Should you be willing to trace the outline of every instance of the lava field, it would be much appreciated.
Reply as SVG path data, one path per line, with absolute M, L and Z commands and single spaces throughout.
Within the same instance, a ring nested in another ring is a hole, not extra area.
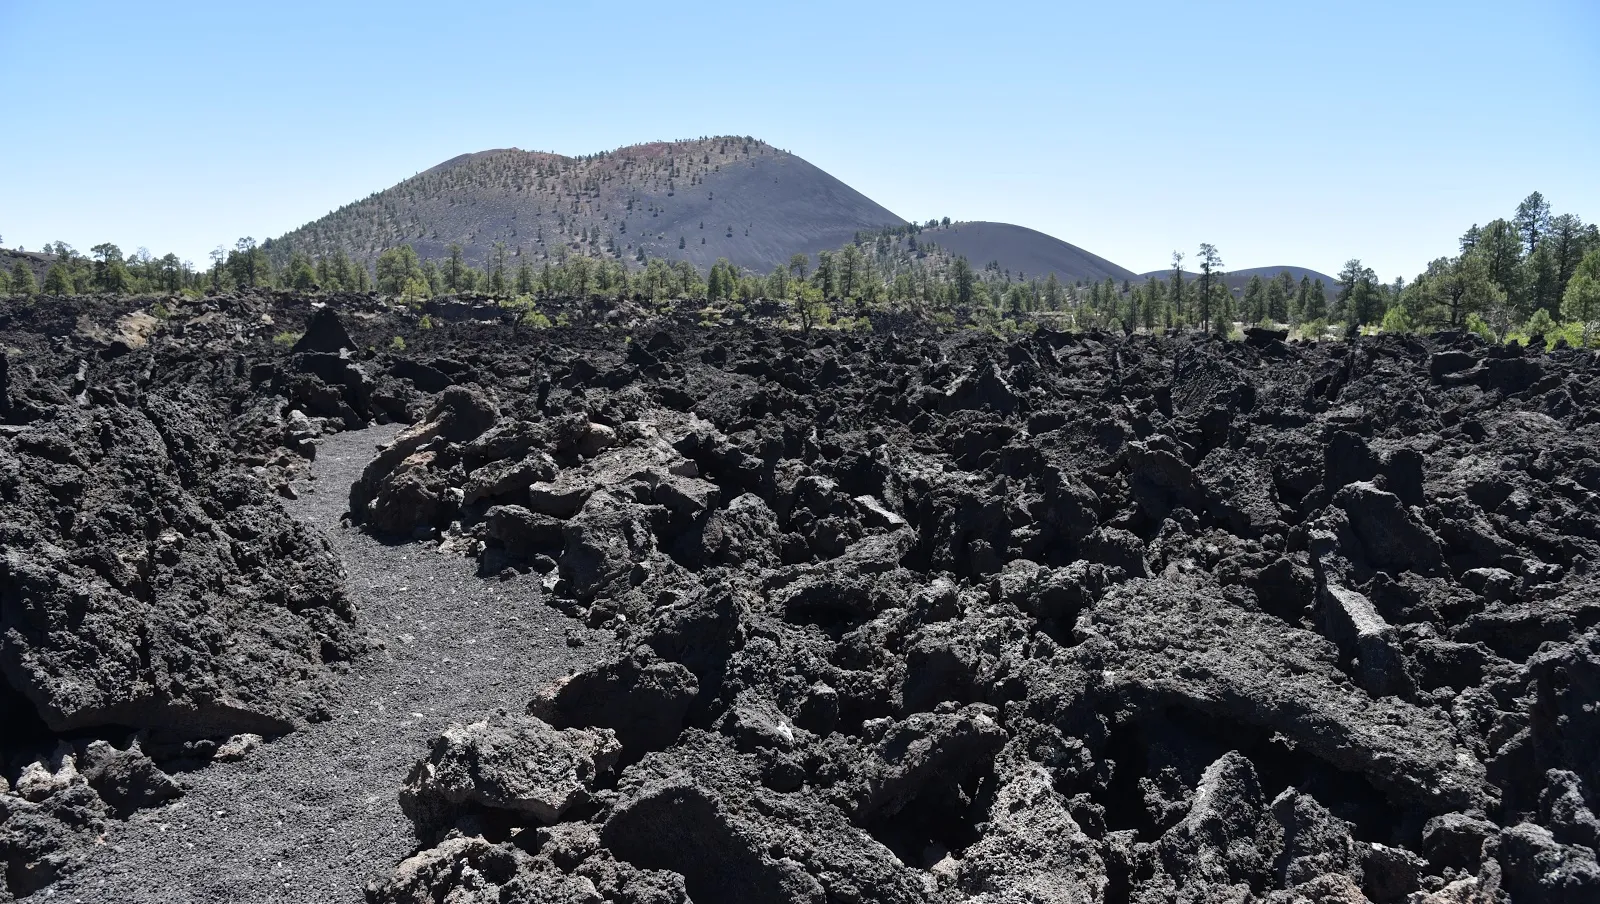
M 431 302 L 428 317 L 369 298 L 257 294 L 182 302 L 162 321 L 133 299 L 0 304 L 0 863 L 0 899 L 43 897 L 118 858 L 117 841 L 141 819 L 165 819 L 213 772 L 350 717 L 352 678 L 388 644 L 328 534 L 291 515 L 320 447 L 335 435 L 391 424 L 385 442 L 337 494 L 349 525 L 396 555 L 458 561 L 569 627 L 547 646 L 567 674 L 498 708 L 457 712 L 369 792 L 406 815 L 405 855 L 368 863 L 347 898 L 372 904 L 1035 902 L 1600 902 L 1600 356 L 1579 349 L 1488 345 L 1464 331 L 1307 344 L 1255 329 L 1240 343 L 1197 335 L 942 332 L 911 319 L 809 334 L 759 321 L 717 328 L 617 309 L 593 326 L 531 330 L 472 300 Z M 549 664 L 500 650 L 497 661 L 512 678 Z M 205 900 L 151 875 L 149 900 Z M 154 854 L 205 868 L 205 844 Z M 239 900 L 277 900 L 270 890 L 238 888 Z

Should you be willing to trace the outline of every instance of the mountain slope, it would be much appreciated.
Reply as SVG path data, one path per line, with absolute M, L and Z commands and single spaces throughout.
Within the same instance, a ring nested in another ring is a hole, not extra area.
M 1306 268 L 1291 266 L 1269 266 L 1228 271 L 1223 274 L 1223 280 L 1233 294 L 1242 296 L 1249 279 L 1254 275 L 1259 275 L 1263 281 L 1268 281 L 1284 271 L 1288 271 L 1297 285 L 1303 277 L 1309 277 L 1314 282 L 1320 279 L 1323 283 L 1327 294 L 1331 297 L 1336 293 L 1338 284 L 1337 278 Z M 1171 277 L 1171 269 L 1145 272 L 1139 275 L 1140 279 L 1159 278 L 1165 280 Z M 1184 270 L 1184 280 L 1196 280 L 1200 274 Z
M 358 260 L 370 261 L 387 248 L 409 242 L 423 259 L 445 257 L 452 242 L 462 245 L 469 263 L 483 265 L 497 242 L 504 242 L 513 265 L 519 255 L 539 261 L 566 251 L 636 260 L 641 250 L 651 257 L 687 260 L 703 270 L 722 256 L 740 266 L 765 273 L 797 252 L 814 252 L 848 243 L 856 233 L 904 223 L 903 219 L 803 159 L 750 138 L 722 137 L 689 141 L 650 143 L 585 157 L 500 149 L 458 156 L 372 196 L 342 208 L 268 243 L 268 252 L 281 263 L 294 249 L 321 256 L 342 249 Z
M 36 252 L 28 252 L 11 249 L 0 248 L 0 268 L 9 276 L 16 264 L 20 262 L 34 273 L 36 285 L 42 286 L 50 265 L 56 260 L 55 256 Z
M 1109 276 L 1118 281 L 1140 279 L 1137 274 L 1083 249 L 1041 232 L 1012 224 L 978 221 L 953 223 L 949 226 L 923 230 L 917 237 L 921 244 L 934 244 L 954 255 L 965 256 L 974 267 L 981 268 L 996 261 L 1001 268 L 1030 278 L 1055 273 L 1064 283 L 1102 281 Z

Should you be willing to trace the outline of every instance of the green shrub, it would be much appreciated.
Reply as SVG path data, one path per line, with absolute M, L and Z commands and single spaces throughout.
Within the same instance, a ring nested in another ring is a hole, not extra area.
M 1529 337 L 1538 336 L 1544 336 L 1548 339 L 1550 334 L 1556 331 L 1557 325 L 1546 310 L 1541 308 L 1532 315 L 1523 326 L 1522 332 Z
M 150 312 L 152 316 L 159 320 L 167 320 L 171 318 L 172 313 L 165 303 L 158 301 L 153 306 Z
M 390 349 L 396 352 L 403 352 L 406 348 L 406 344 L 403 337 L 397 335 L 392 338 L 389 345 Z
M 1381 325 L 1381 330 L 1386 333 L 1402 334 L 1412 332 L 1412 326 L 1404 310 L 1397 305 L 1386 312 Z
M 1477 313 L 1468 313 L 1465 324 L 1467 330 L 1479 336 L 1489 343 L 1497 343 L 1497 338 L 1495 332 L 1487 322 Z
M 1553 345 L 1564 338 L 1570 347 L 1579 348 L 1584 347 L 1584 324 L 1577 322 L 1561 322 L 1554 324 L 1543 333 L 1548 344 Z
M 273 344 L 280 347 L 292 347 L 302 337 L 303 333 L 301 332 L 284 331 L 275 335 L 272 340 Z
M 431 316 L 432 315 L 424 314 L 419 323 L 419 327 L 424 330 L 431 330 L 434 326 Z
M 1320 340 L 1324 338 L 1329 325 L 1325 319 L 1317 318 L 1301 324 L 1299 331 L 1300 337 L 1305 339 Z

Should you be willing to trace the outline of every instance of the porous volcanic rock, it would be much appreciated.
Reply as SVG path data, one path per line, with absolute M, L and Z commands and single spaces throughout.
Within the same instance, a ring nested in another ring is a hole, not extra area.
M 1594 464 L 1597 419 L 1562 399 L 1600 398 L 1594 356 L 1569 350 L 1471 376 L 1487 351 L 1459 334 L 1307 346 L 1260 333 L 1246 342 L 1037 332 L 1014 340 L 793 334 L 755 329 L 738 335 L 656 331 L 617 351 L 595 336 L 581 356 L 544 348 L 527 363 L 479 365 L 518 375 L 494 388 L 502 420 L 468 445 L 394 451 L 372 469 L 470 497 L 441 529 L 488 568 L 540 569 L 557 605 L 628 640 L 629 651 L 580 671 L 530 702 L 530 713 L 566 730 L 615 731 L 622 745 L 617 782 L 553 825 L 521 817 L 538 839 L 499 884 L 634 868 L 699 901 L 1248 901 L 1557 900 L 1586 891 L 1595 833 L 1592 765 L 1578 754 L 1590 733 L 1582 703 L 1598 655 L 1583 633 L 1600 621 L 1590 601 L 1600 552 L 1600 465 Z M 484 855 L 442 846 L 418 854 L 434 871 Z M 622 880 L 594 891 L 602 901 L 628 901 Z M 465 893 L 448 879 L 433 894 Z
M 387 419 L 409 423 L 350 490 L 350 518 L 390 542 L 473 557 L 485 580 L 531 572 L 541 599 L 619 642 L 527 701 L 527 714 L 460 713 L 405 783 L 420 846 L 366 888 L 370 901 L 800 902 L 1561 901 L 1593 898 L 1597 839 L 1594 700 L 1600 684 L 1600 362 L 1586 349 L 1487 345 L 1464 331 L 1309 343 L 1258 330 L 1239 343 L 1203 336 L 1025 330 L 1006 336 L 873 319 L 881 332 L 788 329 L 763 302 L 698 329 L 699 307 L 591 300 L 540 303 L 584 327 L 526 330 L 481 297 L 435 303 L 436 322 L 356 296 L 314 312 L 306 297 L 209 298 L 134 345 L 110 338 L 132 310 L 107 302 L 4 308 L 0 329 L 13 348 L 0 423 L 0 489 L 7 493 L 3 712 L 24 714 L 31 745 L 83 728 L 72 768 L 33 747 L 6 772 L 8 791 L 8 864 L 33 887 L 69 866 L 98 825 L 166 792 L 113 725 L 175 735 L 272 733 L 316 713 L 319 678 L 355 648 L 329 563 L 271 505 L 327 432 Z M 279 348 L 273 334 L 310 316 L 304 348 Z
M 29 701 L 52 732 L 121 725 L 170 739 L 224 737 L 241 732 L 279 734 L 325 711 L 327 669 L 347 661 L 362 648 L 341 583 L 341 567 L 324 539 L 308 531 L 271 499 L 262 483 L 237 470 L 203 425 L 177 400 L 149 394 L 139 404 L 60 408 L 13 436 L 0 436 L 0 496 L 6 503 L 0 530 L 0 666 L 11 689 Z

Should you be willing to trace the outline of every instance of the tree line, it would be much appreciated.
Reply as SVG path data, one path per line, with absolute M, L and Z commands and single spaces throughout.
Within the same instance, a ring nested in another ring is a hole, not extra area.
M 0 270 L 0 294 L 29 296 L 37 294 L 64 295 L 96 293 L 132 294 L 162 292 L 177 293 L 195 284 L 193 266 L 170 253 L 157 258 L 143 247 L 128 256 L 115 244 L 105 243 L 93 246 L 88 255 L 81 254 L 64 242 L 46 243 L 42 253 L 48 262 L 43 280 L 36 275 L 34 265 L 26 258 L 15 255 L 10 270 Z
M 263 288 L 365 292 L 373 287 L 369 270 L 342 252 L 315 261 L 302 257 L 293 258 L 287 268 L 274 268 L 264 249 L 249 237 L 239 239 L 231 249 L 220 246 L 211 253 L 212 267 L 203 270 L 171 253 L 156 258 L 145 247 L 126 255 L 119 246 L 107 242 L 93 246 L 86 256 L 64 242 L 47 243 L 41 251 L 48 262 L 42 281 L 26 257 L 15 256 L 10 270 L 0 269 L 0 294 L 28 296 L 39 294 L 55 296 L 102 293 L 115 294 L 200 294 L 210 291 Z
M 1600 325 L 1600 229 L 1571 214 L 1552 215 L 1550 204 L 1536 191 L 1519 204 L 1513 216 L 1470 227 L 1459 240 L 1459 254 L 1434 260 L 1412 284 L 1398 292 L 1397 304 L 1383 314 L 1397 328 L 1438 325 L 1466 326 L 1500 340 L 1518 328 L 1527 335 L 1550 333 L 1564 324 L 1580 324 L 1587 343 Z
M 925 232 L 949 226 L 949 218 L 889 227 L 813 256 L 798 253 L 766 274 L 752 273 L 721 258 L 703 273 L 685 261 L 647 257 L 631 265 L 613 255 L 591 256 L 558 246 L 556 255 L 537 264 L 496 242 L 482 268 L 470 265 L 460 244 L 451 244 L 444 258 L 423 260 L 408 243 L 381 252 L 371 270 L 342 251 L 315 257 L 297 250 L 279 267 L 265 248 L 248 237 L 211 252 L 211 267 L 202 271 L 170 254 L 156 258 L 143 249 L 128 257 L 114 244 L 95 245 L 85 257 L 60 241 L 44 249 L 53 258 L 42 287 L 22 261 L 0 276 L 0 290 L 18 294 L 198 292 L 268 287 L 307 291 L 373 291 L 411 301 L 449 294 L 478 293 L 499 297 L 602 297 L 660 300 L 668 298 L 744 304 L 763 299 L 790 303 L 808 326 L 840 306 L 912 309 L 937 316 L 957 313 L 983 321 L 1017 321 L 1041 316 L 1075 328 L 1197 329 L 1226 334 L 1245 324 L 1283 325 L 1317 337 L 1335 328 L 1398 331 L 1465 326 L 1499 342 L 1511 335 L 1569 335 L 1588 343 L 1600 327 L 1600 230 L 1571 214 L 1556 215 L 1537 191 L 1524 200 L 1511 217 L 1473 226 L 1461 237 L 1459 254 L 1433 261 L 1415 280 L 1384 283 L 1359 258 L 1347 261 L 1334 286 L 1286 271 L 1271 277 L 1252 276 L 1237 296 L 1228 287 L 1221 252 L 1202 242 L 1194 258 L 1197 274 L 1184 270 L 1185 255 L 1174 251 L 1169 275 L 1145 280 L 1062 281 L 1056 274 L 1013 273 L 994 260 L 980 267 L 923 239 Z

